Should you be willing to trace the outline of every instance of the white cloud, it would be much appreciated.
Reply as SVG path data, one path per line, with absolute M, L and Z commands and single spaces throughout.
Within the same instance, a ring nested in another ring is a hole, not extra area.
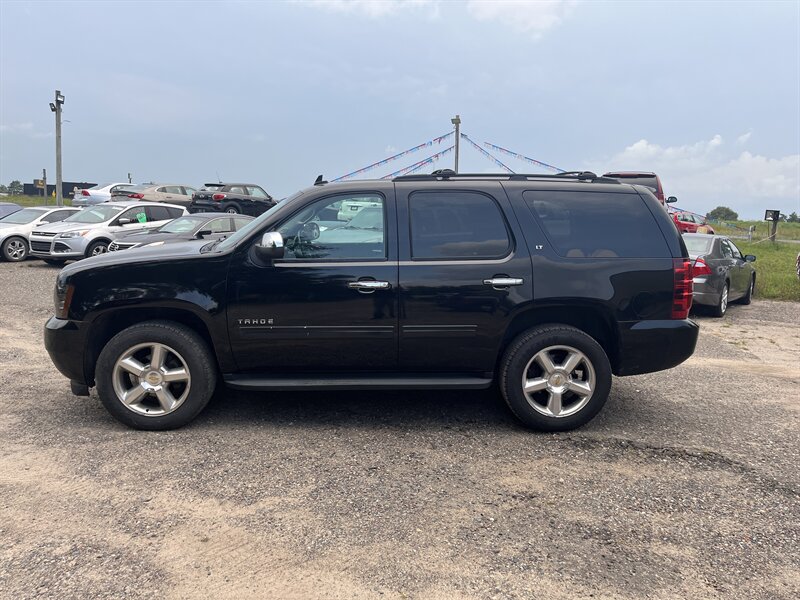
M 721 135 L 715 135 L 711 139 L 690 144 L 664 147 L 643 139 L 629 146 L 603 163 L 592 167 L 600 172 L 612 170 L 655 171 L 661 179 L 667 195 L 677 195 L 679 206 L 703 214 L 718 205 L 729 206 L 744 216 L 758 216 L 766 208 L 778 208 L 787 214 L 800 208 L 800 153 L 775 158 L 752 154 L 747 151 L 728 151 Z
M 397 148 L 391 145 L 387 145 L 385 149 L 385 153 L 388 154 L 393 154 L 397 152 L 398 151 Z
M 752 130 L 741 135 L 737 138 L 737 144 L 739 145 L 743 145 L 747 143 L 747 142 L 750 138 L 752 134 Z
M 497 21 L 517 31 L 531 34 L 536 38 L 540 37 L 544 32 L 558 25 L 571 14 L 576 2 L 568 0 L 548 0 L 530 1 L 508 0 L 470 0 L 467 4 L 468 13 L 478 20 L 485 21 Z
M 379 18 L 394 15 L 402 10 L 413 9 L 429 9 L 432 16 L 438 15 L 438 8 L 439 2 L 434 0 L 301 0 L 301 3 L 334 12 L 363 15 L 372 18 Z
M 16 123 L 0 125 L 0 133 L 7 133 L 28 132 L 33 129 L 33 123 L 28 122 L 24 123 Z

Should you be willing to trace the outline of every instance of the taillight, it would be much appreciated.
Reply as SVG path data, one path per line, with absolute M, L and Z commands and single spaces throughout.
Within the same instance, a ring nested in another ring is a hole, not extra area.
M 220 193 L 216 193 L 212 195 L 212 199 L 216 201 L 220 201 L 224 199 L 227 196 L 224 194 Z
M 698 258 L 694 263 L 692 270 L 692 276 L 695 277 L 699 276 L 712 275 L 712 270 L 702 258 Z
M 84 196 L 88 196 L 91 194 L 87 191 L 89 190 L 83 189 L 85 190 L 81 190 L 81 194 Z
M 687 319 L 692 303 L 693 284 L 692 279 L 692 267 L 691 260 L 687 258 L 673 259 L 673 298 L 671 314 L 671 319 Z
M 144 198 L 144 194 L 142 193 L 132 193 L 134 194 L 129 194 L 128 197 L 136 199 L 142 199 Z

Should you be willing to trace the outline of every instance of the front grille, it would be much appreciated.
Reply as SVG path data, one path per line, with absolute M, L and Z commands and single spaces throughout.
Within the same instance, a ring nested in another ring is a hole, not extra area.
M 36 231 L 35 235 L 39 237 L 53 237 L 57 235 L 56 233 Z
M 107 249 L 110 251 L 117 251 L 129 249 L 135 245 L 135 243 L 126 243 L 112 242 Z
M 51 247 L 49 242 L 42 242 L 30 240 L 30 244 L 31 250 L 37 252 L 50 252 L 50 247 Z

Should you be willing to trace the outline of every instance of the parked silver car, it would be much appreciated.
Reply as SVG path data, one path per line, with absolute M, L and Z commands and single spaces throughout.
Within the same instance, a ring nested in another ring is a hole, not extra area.
M 83 207 L 90 206 L 109 201 L 113 193 L 123 189 L 133 187 L 133 184 L 127 183 L 106 183 L 99 184 L 90 188 L 75 191 L 72 204 L 77 207 Z
M 159 227 L 172 219 L 186 214 L 184 207 L 159 203 L 133 201 L 108 202 L 92 207 L 88 207 L 61 222 L 48 225 L 38 228 L 32 232 L 29 238 L 31 256 L 38 256 L 51 264 L 62 264 L 67 260 L 76 260 L 105 253 L 113 236 L 124 231 L 131 232 Z
M 0 258 L 8 261 L 17 262 L 25 260 L 29 253 L 29 245 L 28 238 L 31 232 L 39 226 L 62 221 L 82 209 L 72 207 L 43 207 L 25 208 L 0 219 Z
M 753 255 L 742 255 L 732 240 L 724 236 L 703 234 L 684 234 L 683 238 L 692 260 L 693 290 L 693 304 L 709 306 L 713 315 L 721 318 L 726 312 L 730 302 L 737 301 L 743 304 L 750 304 L 754 291 L 756 276 L 755 268 L 752 264 L 757 258 Z

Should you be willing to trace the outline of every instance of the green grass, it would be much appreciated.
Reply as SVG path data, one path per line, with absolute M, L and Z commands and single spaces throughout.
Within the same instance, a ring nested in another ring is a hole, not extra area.
M 8 196 L 0 196 L 0 202 L 9 202 L 18 204 L 25 207 L 42 206 L 42 205 L 55 206 L 57 201 L 52 197 L 45 198 L 41 196 L 26 196 L 22 195 Z M 70 198 L 64 198 L 64 206 L 71 206 L 72 202 Z
M 745 254 L 753 254 L 758 258 L 754 264 L 756 271 L 756 280 L 755 297 L 763 299 L 786 300 L 800 302 L 800 280 L 796 277 L 795 266 L 795 261 L 800 248 L 800 244 L 761 242 L 748 242 L 740 240 L 735 240 L 737 247 Z
M 749 226 L 755 225 L 756 229 L 753 236 L 754 241 L 768 238 L 770 223 L 763 221 L 738 221 L 734 223 L 711 223 L 716 233 L 721 235 L 736 236 L 747 236 Z M 800 223 L 778 223 L 776 238 L 780 240 L 800 240 Z

